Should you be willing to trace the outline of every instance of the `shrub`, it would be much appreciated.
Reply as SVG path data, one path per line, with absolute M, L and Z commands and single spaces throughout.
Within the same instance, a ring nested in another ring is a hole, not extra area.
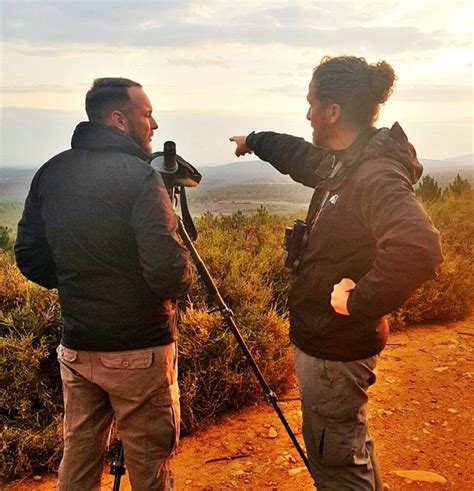
M 0 398 L 2 431 L 0 439 L 2 474 L 9 477 L 57 466 L 61 451 L 61 425 L 62 401 L 55 349 L 59 341 L 59 312 L 55 293 L 41 288 L 24 279 L 14 264 L 11 254 L 2 254 L 0 262 L 0 323 L 2 358 L 0 365 Z M 280 300 L 282 292 L 274 294 L 275 283 L 284 284 L 280 250 L 283 222 L 262 209 L 252 217 L 237 213 L 230 217 L 203 216 L 197 224 L 201 233 L 197 246 L 229 307 L 234 310 L 237 322 L 253 356 L 272 389 L 283 391 L 289 379 L 291 353 L 287 348 L 287 318 Z M 212 420 L 223 411 L 242 407 L 262 398 L 262 391 L 234 337 L 223 324 L 220 314 L 207 312 L 205 302 L 207 294 L 200 281 L 196 282 L 191 301 L 182 300 L 180 307 L 180 383 L 182 402 L 182 421 L 185 432 L 193 430 L 204 422 Z
M 474 298 L 474 263 L 473 250 L 474 224 L 472 218 L 474 210 L 473 192 L 469 191 L 458 195 L 454 193 L 445 194 L 439 202 L 423 203 L 435 225 L 441 233 L 444 261 L 436 278 L 426 283 L 406 302 L 404 306 L 391 316 L 391 325 L 395 328 L 408 324 L 438 321 L 460 320 L 465 318 L 470 311 Z
M 59 312 L 55 293 L 40 288 L 26 281 L 15 267 L 11 253 L 0 254 L 0 345 L 3 357 L 0 363 L 0 398 L 2 474 L 7 476 L 54 467 L 61 453 L 60 420 L 62 409 L 59 374 L 54 350 L 59 341 Z M 236 319 L 252 354 L 270 386 L 277 391 L 284 391 L 291 367 L 287 336 L 286 291 L 288 287 L 288 277 L 283 268 L 283 253 L 281 245 L 284 226 L 290 223 L 290 218 L 276 217 L 262 208 L 251 217 L 240 212 L 222 218 L 206 213 L 196 222 L 200 234 L 196 246 L 228 306 L 235 312 Z M 202 284 L 197 281 L 189 299 L 180 301 L 180 337 L 179 346 L 183 428 L 190 432 L 204 422 L 211 421 L 223 411 L 242 407 L 261 398 L 262 391 L 239 347 L 218 313 L 208 313 L 207 306 L 213 307 Z M 437 278 L 425 284 L 391 319 L 395 327 L 408 323 L 462 319 L 472 305 L 474 286 L 472 240 L 474 236 L 472 191 L 459 194 L 447 193 L 439 200 L 424 204 L 437 227 L 442 232 L 445 261 Z
M 43 467 L 53 463 L 61 450 L 61 442 L 58 423 L 62 409 L 60 390 L 59 372 L 54 362 L 55 358 L 54 349 L 59 340 L 59 310 L 55 293 L 43 289 L 25 280 L 13 263 L 12 255 L 3 253 L 0 257 L 0 348 L 2 356 L 0 367 L 0 432 L 1 476 L 12 476 L 20 472 L 29 472 L 39 466 Z

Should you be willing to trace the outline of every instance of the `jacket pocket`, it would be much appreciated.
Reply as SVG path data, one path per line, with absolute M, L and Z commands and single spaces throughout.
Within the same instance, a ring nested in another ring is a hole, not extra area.
M 168 458 L 173 454 L 177 447 L 179 439 L 180 422 L 179 390 L 177 381 L 173 384 L 155 391 L 150 395 L 150 411 L 147 426 L 149 437 L 147 445 L 147 454 L 149 458 Z
M 114 369 L 124 369 L 126 370 L 143 369 L 149 368 L 153 362 L 153 355 L 152 351 L 144 351 L 140 350 L 135 353 L 133 352 L 120 352 L 101 354 L 100 356 L 102 365 L 107 368 Z

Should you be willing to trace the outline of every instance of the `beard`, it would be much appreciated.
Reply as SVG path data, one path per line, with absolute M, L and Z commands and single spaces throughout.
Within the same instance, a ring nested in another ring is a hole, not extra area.
M 138 135 L 135 135 L 131 133 L 129 135 L 132 139 L 147 155 L 151 156 L 153 152 L 151 142 L 147 141 L 146 141 Z
M 133 121 L 129 119 L 129 126 L 128 135 L 147 155 L 151 156 L 153 152 L 151 143 L 148 139 L 148 133 L 146 136 L 139 132 L 136 127 L 133 123 Z
M 147 142 L 143 145 L 140 145 L 137 141 L 137 143 L 144 152 L 149 156 L 151 156 L 153 152 L 151 142 Z
M 323 125 L 319 125 L 318 131 L 314 130 L 313 129 L 312 138 L 313 144 L 318 146 L 327 147 L 329 140 L 330 142 L 331 136 L 331 132 L 330 130 L 327 126 Z

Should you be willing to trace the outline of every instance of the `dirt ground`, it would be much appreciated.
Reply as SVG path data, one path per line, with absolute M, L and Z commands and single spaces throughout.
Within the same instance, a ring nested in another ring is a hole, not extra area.
M 467 321 L 437 326 L 423 326 L 392 334 L 378 366 L 378 381 L 371 389 L 369 407 L 371 431 L 375 440 L 386 489 L 399 491 L 408 490 L 448 490 L 465 491 L 474 490 L 473 466 L 474 442 L 473 408 L 474 396 L 473 388 L 474 366 L 473 349 L 474 317 Z M 218 424 L 182 440 L 178 454 L 173 463 L 177 490 L 217 491 L 230 489 L 255 490 L 301 491 L 314 489 L 310 478 L 271 406 L 263 402 L 251 408 L 226 416 Z M 283 399 L 279 404 L 301 442 L 301 415 L 295 387 Z M 55 476 L 36 476 L 34 480 L 19 482 L 8 487 L 8 491 L 33 490 L 55 490 Z M 103 489 L 112 489 L 112 477 L 104 473 Z M 399 471 L 427 471 L 435 474 L 405 474 Z M 121 489 L 130 490 L 126 476 L 122 481 Z M 427 477 L 435 479 L 442 482 L 426 482 Z M 224 459 L 213 462 L 207 462 L 211 459 Z M 230 459 L 238 455 L 242 458 Z

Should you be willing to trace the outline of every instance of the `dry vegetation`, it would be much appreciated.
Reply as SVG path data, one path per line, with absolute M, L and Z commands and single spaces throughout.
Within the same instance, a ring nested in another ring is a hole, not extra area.
M 1 474 L 5 480 L 23 474 L 55 467 L 61 454 L 61 417 L 62 407 L 59 376 L 55 355 L 60 333 L 60 316 L 55 292 L 47 291 L 25 280 L 15 266 L 8 231 L 2 227 L 0 234 L 4 251 L 0 257 L 0 345 L 2 353 L 0 364 L 0 438 Z M 281 242 L 284 226 L 289 224 L 288 218 L 271 215 L 263 208 L 251 216 L 239 212 L 227 217 L 205 214 L 197 223 L 200 234 L 197 246 L 224 297 L 235 314 L 244 336 L 257 362 L 272 388 L 284 391 L 291 363 L 287 337 L 286 292 L 288 278 L 283 270 Z M 183 425 L 186 431 L 191 431 L 206 421 L 211 421 L 225 410 L 244 407 L 261 397 L 261 391 L 233 337 L 223 326 L 219 314 L 206 312 L 206 293 L 201 284 L 197 283 L 190 297 L 181 301 L 180 340 L 180 379 L 183 413 Z M 472 238 L 474 234 L 472 219 L 473 195 L 469 187 L 459 191 L 451 189 L 424 203 L 443 236 L 445 260 L 438 277 L 421 288 L 407 304 L 391 318 L 394 327 L 410 323 L 462 319 L 468 314 L 473 292 L 473 273 Z

